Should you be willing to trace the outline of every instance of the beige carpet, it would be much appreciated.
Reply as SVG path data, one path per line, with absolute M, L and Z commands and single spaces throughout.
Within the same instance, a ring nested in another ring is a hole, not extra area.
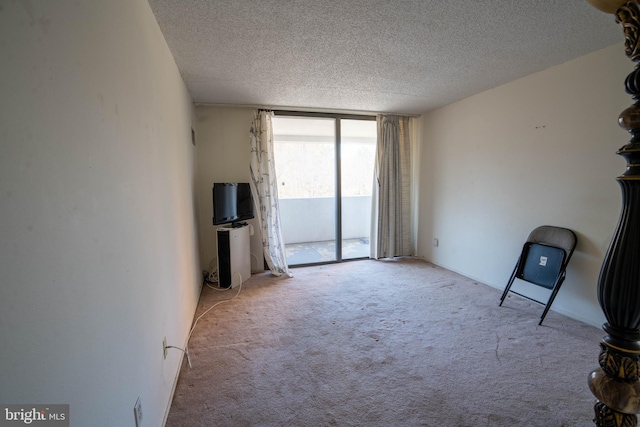
M 382 261 L 371 260 L 293 269 L 294 278 L 276 279 L 267 273 L 251 277 L 234 300 L 216 307 L 200 320 L 189 342 L 193 368 L 184 363 L 166 426 L 505 426 L 547 427 L 592 426 L 594 400 L 585 381 L 590 371 L 598 366 L 598 344 L 605 332 L 550 311 L 542 327 L 537 324 L 542 307 L 513 295 L 499 308 L 500 291 L 420 260 L 401 259 Z M 236 291 L 218 292 L 204 287 L 197 314 L 218 301 L 232 297 Z

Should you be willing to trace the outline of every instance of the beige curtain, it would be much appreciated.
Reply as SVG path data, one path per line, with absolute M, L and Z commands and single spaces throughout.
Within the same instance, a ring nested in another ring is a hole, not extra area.
M 371 257 L 377 259 L 411 255 L 412 248 L 411 235 L 411 171 L 409 125 L 409 117 L 386 115 L 377 115 L 377 126 L 378 130 L 372 213 L 372 235 Z
M 287 263 L 284 243 L 281 231 L 275 167 L 272 124 L 271 120 L 273 112 L 261 110 L 255 112 L 254 119 L 250 131 L 251 155 L 250 163 L 251 179 L 250 183 L 261 234 L 265 260 L 272 273 L 277 276 L 284 274 L 291 276 Z

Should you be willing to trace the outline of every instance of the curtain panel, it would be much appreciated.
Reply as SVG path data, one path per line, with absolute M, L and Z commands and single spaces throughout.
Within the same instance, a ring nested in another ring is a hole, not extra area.
M 409 125 L 409 117 L 390 115 L 377 115 L 377 147 L 374 182 L 372 230 L 372 250 L 371 257 L 377 259 L 411 255 L 412 248 L 411 235 L 411 171 Z
M 285 274 L 291 276 L 287 263 L 284 242 L 282 237 L 277 190 L 277 182 L 275 170 L 272 122 L 272 112 L 262 110 L 254 112 L 254 119 L 250 131 L 251 157 L 250 163 L 251 179 L 250 184 L 256 210 L 262 241 L 265 260 L 273 275 L 279 276 Z

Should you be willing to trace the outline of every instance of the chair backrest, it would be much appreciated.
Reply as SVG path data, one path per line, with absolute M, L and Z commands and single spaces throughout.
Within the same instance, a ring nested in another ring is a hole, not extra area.
M 577 243 L 577 238 L 574 232 L 566 228 L 545 225 L 538 227 L 531 232 L 526 242 L 539 243 L 546 245 L 563 249 L 566 254 L 564 265 L 568 264 L 569 261 Z

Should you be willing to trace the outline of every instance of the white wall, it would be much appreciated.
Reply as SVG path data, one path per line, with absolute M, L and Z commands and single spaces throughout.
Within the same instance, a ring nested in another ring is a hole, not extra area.
M 217 240 L 215 231 L 218 227 L 212 225 L 213 208 L 212 199 L 212 187 L 214 182 L 249 182 L 251 178 L 250 171 L 250 144 L 249 133 L 255 109 L 251 108 L 235 108 L 198 106 L 196 110 L 197 121 L 196 125 L 197 175 L 196 184 L 199 203 L 198 207 L 199 251 L 200 262 L 203 269 L 209 269 L 209 264 L 215 267 Z M 261 239 L 256 219 L 247 221 L 255 230 L 251 240 L 251 272 L 264 271 L 264 259 Z
M 418 254 L 424 258 L 500 289 L 504 288 L 528 233 L 537 226 L 547 224 L 571 228 L 577 233 L 579 242 L 568 270 L 567 279 L 552 308 L 559 312 L 598 326 L 605 320 L 597 303 L 596 291 L 599 269 L 615 227 L 621 204 L 620 190 L 614 178 L 624 171 L 624 160 L 614 153 L 630 138 L 617 124 L 617 115 L 632 102 L 623 89 L 624 78 L 633 68 L 619 44 L 529 76 L 431 112 L 421 117 L 420 204 Z M 432 247 L 432 238 L 439 238 L 439 247 Z
M 3 343 L 0 352 L 0 403 L 69 403 L 72 426 L 134 426 L 133 405 L 140 395 L 145 426 L 160 426 L 163 421 L 182 355 L 174 349 L 163 361 L 162 340 L 166 336 L 170 345 L 184 345 L 198 298 L 201 277 L 197 266 L 194 196 L 194 150 L 190 137 L 192 102 L 149 6 L 145 0 L 44 1 L 4 2 L 0 5 L 0 223 L 0 334 Z

